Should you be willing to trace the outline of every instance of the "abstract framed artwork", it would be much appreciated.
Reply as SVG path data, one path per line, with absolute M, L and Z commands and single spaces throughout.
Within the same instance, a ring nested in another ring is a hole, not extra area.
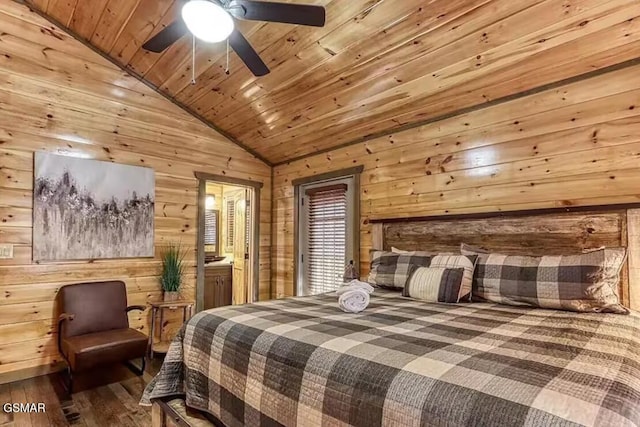
M 46 261 L 150 257 L 154 257 L 154 222 L 155 178 L 153 169 L 37 152 L 35 156 L 33 219 L 33 258 L 37 261 Z

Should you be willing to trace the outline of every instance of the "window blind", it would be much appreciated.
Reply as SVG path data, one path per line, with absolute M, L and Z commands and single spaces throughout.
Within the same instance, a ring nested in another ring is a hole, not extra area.
M 308 207 L 307 209 L 308 245 L 305 263 L 307 263 L 307 276 L 306 281 L 308 294 L 317 294 L 336 290 L 341 284 L 346 262 L 347 196 L 347 185 L 342 184 L 310 189 L 306 191 Z
M 218 210 L 206 209 L 205 212 L 205 228 L 204 245 L 218 245 Z M 216 252 L 218 249 L 216 246 Z
M 225 245 L 227 251 L 233 251 L 234 243 L 235 212 L 235 199 L 226 199 L 226 240 Z

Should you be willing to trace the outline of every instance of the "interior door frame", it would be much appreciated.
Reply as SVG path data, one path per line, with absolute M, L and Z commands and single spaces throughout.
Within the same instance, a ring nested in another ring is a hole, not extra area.
M 303 199 L 308 201 L 309 197 L 305 195 L 306 191 L 334 185 L 347 185 L 346 200 L 347 205 L 345 223 L 345 259 L 341 269 L 343 272 L 345 265 L 352 261 L 355 265 L 359 265 L 359 222 L 357 213 L 358 195 L 357 175 L 352 174 L 345 176 L 299 185 L 296 203 L 299 213 L 297 218 L 298 254 L 295 259 L 297 264 L 296 291 L 297 296 L 312 295 L 305 292 L 309 284 L 304 282 L 308 278 L 311 260 L 311 254 L 309 248 L 310 241 L 308 216 L 311 203 L 300 203 Z
M 354 206 L 353 213 L 355 218 L 356 230 L 354 230 L 354 264 L 359 272 L 360 246 L 360 202 L 361 198 L 360 191 L 360 175 L 364 169 L 364 165 L 359 165 L 352 167 L 324 173 L 292 180 L 291 184 L 294 188 L 294 236 L 293 291 L 294 295 L 298 295 L 299 285 L 299 278 L 300 240 L 300 220 L 299 193 L 302 186 L 308 184 L 353 176 L 354 180 L 356 205 Z
M 247 226 L 251 227 L 250 220 L 250 201 L 252 197 L 250 188 L 246 187 L 242 187 L 233 191 L 232 195 L 227 196 L 227 199 L 234 199 L 234 221 L 233 244 L 232 252 L 234 259 L 232 265 L 232 298 L 233 304 L 242 304 L 250 302 L 249 287 L 249 279 L 251 267 L 247 261 L 246 257 L 251 249 L 246 244 L 248 238 L 247 233 Z M 241 270 L 241 282 L 236 282 L 236 273 Z M 243 217 L 243 222 L 238 221 Z
M 248 295 L 252 295 L 252 301 L 256 303 L 259 299 L 260 233 L 260 208 L 261 190 L 265 184 L 261 182 L 196 171 L 194 174 L 198 181 L 198 208 L 197 247 L 196 308 L 196 312 L 203 310 L 204 294 L 204 282 L 205 264 L 204 239 L 206 196 L 206 181 L 212 181 L 224 184 L 235 185 L 249 188 L 253 190 L 253 200 L 251 205 L 252 219 L 254 225 L 253 230 L 252 242 L 250 250 L 251 268 L 251 289 L 248 290 Z

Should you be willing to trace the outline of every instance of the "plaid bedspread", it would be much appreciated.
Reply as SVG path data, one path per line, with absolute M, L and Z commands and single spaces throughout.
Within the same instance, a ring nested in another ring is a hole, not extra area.
M 148 404 L 150 399 L 185 394 L 189 406 L 212 413 L 228 426 L 429 426 L 566 426 L 585 425 L 608 426 L 640 426 L 640 315 L 584 314 L 481 303 L 449 305 L 422 303 L 401 297 L 397 292 L 376 291 L 367 310 L 357 315 L 339 311 L 336 297 L 330 294 L 214 309 L 197 314 L 184 327 L 171 346 L 160 372 L 146 388 L 141 404 Z

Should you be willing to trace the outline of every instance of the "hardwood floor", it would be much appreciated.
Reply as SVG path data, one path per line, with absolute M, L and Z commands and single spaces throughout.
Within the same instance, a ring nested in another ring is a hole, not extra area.
M 0 405 L 7 403 L 45 403 L 46 412 L 20 413 L 7 413 L 0 408 L 0 427 L 81 426 L 151 426 L 151 409 L 137 405 L 146 385 L 160 369 L 162 359 L 155 359 L 147 363 L 145 374 L 141 377 L 137 377 L 123 366 L 117 366 L 85 374 L 77 374 L 74 385 L 76 392 L 69 398 L 62 387 L 59 374 L 54 374 L 0 385 Z

